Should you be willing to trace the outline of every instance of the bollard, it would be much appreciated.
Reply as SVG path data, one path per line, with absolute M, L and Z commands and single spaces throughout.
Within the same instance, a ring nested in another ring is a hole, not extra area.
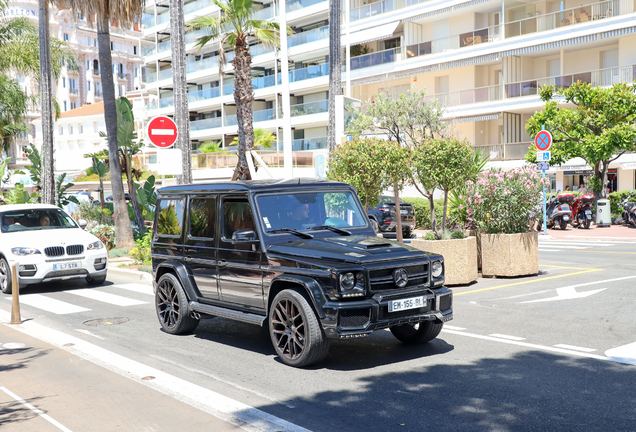
M 12 266 L 12 297 L 13 301 L 12 303 L 11 324 L 21 324 L 20 308 L 19 303 L 19 278 L 18 274 L 19 268 L 19 264 L 17 263 Z

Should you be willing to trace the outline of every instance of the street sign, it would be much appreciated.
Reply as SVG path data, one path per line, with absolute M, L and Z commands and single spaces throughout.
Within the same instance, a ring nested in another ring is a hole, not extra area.
M 160 175 L 182 175 L 182 153 L 180 149 L 164 149 L 166 150 L 157 151 L 157 159 L 156 172 Z
M 170 148 L 176 141 L 178 133 L 176 124 L 171 118 L 164 116 L 159 116 L 152 119 L 148 124 L 147 133 L 148 133 L 148 137 L 151 143 L 160 148 Z
M 549 170 L 550 166 L 548 163 L 537 163 L 536 165 L 536 169 L 539 171 L 545 171 Z
M 536 160 L 539 162 L 549 162 L 551 159 L 551 152 L 549 151 L 538 151 L 536 154 Z
M 549 149 L 552 144 L 553 138 L 550 132 L 545 130 L 541 130 L 543 131 L 539 131 L 535 137 L 534 143 L 538 151 L 545 151 L 549 150 Z

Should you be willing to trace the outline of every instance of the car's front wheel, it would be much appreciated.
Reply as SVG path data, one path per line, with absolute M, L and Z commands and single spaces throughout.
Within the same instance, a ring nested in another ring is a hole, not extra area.
M 0 258 L 0 290 L 5 294 L 12 294 L 12 276 L 10 268 L 7 262 L 4 258 Z
M 107 275 L 105 274 L 101 276 L 90 276 L 90 275 L 85 278 L 87 284 L 92 285 L 101 285 L 106 281 Z
M 390 330 L 395 337 L 402 342 L 409 345 L 422 344 L 430 341 L 436 338 L 442 330 L 443 323 L 438 323 L 431 321 L 422 321 L 422 322 L 411 324 L 407 324 L 390 327 Z
M 156 312 L 162 329 L 168 333 L 177 335 L 191 333 L 198 325 L 200 320 L 191 316 L 187 297 L 183 288 L 177 277 L 170 273 L 166 273 L 158 280 L 155 299 Z
M 297 291 L 288 289 L 280 292 L 274 299 L 269 312 L 269 331 L 272 342 L 278 356 L 285 364 L 296 367 L 304 367 L 318 362 L 325 358 L 329 349 L 329 342 L 322 329 L 314 311 L 305 297 Z

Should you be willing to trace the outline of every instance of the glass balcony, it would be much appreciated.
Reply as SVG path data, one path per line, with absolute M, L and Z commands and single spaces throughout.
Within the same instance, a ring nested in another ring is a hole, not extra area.
M 267 110 L 254 111 L 253 114 L 253 121 L 255 122 L 259 122 L 272 120 L 276 119 L 275 113 L 275 109 L 265 109 Z
M 267 20 L 275 17 L 275 12 L 274 14 L 275 9 L 272 5 L 271 7 L 265 8 L 262 9 L 257 11 L 254 15 L 254 19 L 257 20 Z
M 500 26 L 493 26 L 486 28 L 434 40 L 406 46 L 406 58 L 410 58 L 429 54 L 433 54 L 450 50 L 497 41 L 499 40 L 500 32 Z
M 288 38 L 288 47 L 290 48 L 296 46 L 329 38 L 329 26 L 322 27 L 299 33 L 293 35 Z
M 209 35 L 210 33 L 208 29 L 201 29 L 194 31 L 190 31 L 186 33 L 185 34 L 185 40 L 186 44 L 189 44 L 198 43 L 197 39 L 203 36 Z
M 450 107 L 462 105 L 482 102 L 497 101 L 502 99 L 503 91 L 503 86 L 498 85 L 453 92 L 443 93 L 427 96 L 427 99 L 437 99 L 442 107 Z
M 264 44 L 257 44 L 256 45 L 252 45 L 249 49 L 250 53 L 253 57 L 264 54 L 274 52 L 274 47 L 272 46 L 267 46 Z
M 160 108 L 174 107 L 174 100 L 173 96 L 168 96 L 170 97 L 161 97 L 159 104 Z
M 225 120 L 225 126 L 234 126 L 238 124 L 236 114 L 232 114 L 234 115 L 226 115 Z
M 191 131 L 196 131 L 208 129 L 220 128 L 222 125 L 222 117 L 214 117 L 212 118 L 207 118 L 207 119 L 191 121 L 190 126 Z
M 320 138 L 302 139 L 293 140 L 292 149 L 294 151 L 301 151 L 314 150 L 327 149 L 327 137 L 318 137 Z
M 351 70 L 355 70 L 363 68 L 377 66 L 382 64 L 391 63 L 401 58 L 401 46 L 396 48 L 377 52 L 355 57 L 351 58 Z
M 227 96 L 228 95 L 233 95 L 234 89 L 234 83 L 230 83 L 232 84 L 225 84 L 223 87 L 223 95 Z
M 155 26 L 155 15 L 151 13 L 145 13 L 142 18 L 142 26 L 144 29 L 148 29 Z
M 161 80 L 172 79 L 173 74 L 172 73 L 172 69 L 170 68 L 159 71 L 159 78 L 160 82 Z
M 170 16 L 169 12 L 167 12 L 157 15 L 156 21 L 156 25 L 160 25 L 169 22 Z
M 235 168 L 239 157 L 233 152 L 222 151 L 210 153 L 192 155 L 192 169 L 198 170 L 203 169 L 212 169 Z M 284 168 L 284 155 L 282 151 L 258 151 L 259 155 L 269 168 Z M 293 167 L 314 167 L 314 157 L 313 153 L 305 151 L 294 151 L 292 154 Z
M 310 102 L 301 104 L 293 105 L 290 108 L 290 116 L 293 117 L 328 112 L 328 101 L 327 100 L 323 101 Z M 282 107 L 280 115 L 282 118 Z
M 288 13 L 308 7 L 317 4 L 328 1 L 326 0 L 290 0 L 286 2 L 286 12 Z
M 150 46 L 152 47 L 142 47 L 142 56 L 149 56 L 154 55 L 156 51 L 156 47 L 154 46 Z
M 183 9 L 184 16 L 185 15 L 192 13 L 210 6 L 213 4 L 211 0 L 197 0 L 192 2 L 184 4 Z
M 261 77 L 252 79 L 252 85 L 254 90 L 270 87 L 274 86 L 276 84 L 275 81 L 275 76 L 273 75 L 268 75 L 270 76 Z
M 151 73 L 142 73 L 142 82 L 147 84 L 151 83 L 155 83 L 157 80 L 157 73 L 155 72 Z
M 212 99 L 221 96 L 220 91 L 220 87 L 213 87 L 215 88 L 210 88 L 194 92 L 188 94 L 188 101 L 192 103 L 204 100 Z
M 487 155 L 492 161 L 511 160 L 516 160 L 523 159 L 527 153 L 529 148 L 533 146 L 533 143 L 529 142 L 521 142 L 519 143 L 497 144 L 482 146 L 475 146 L 474 149 L 475 153 L 481 153 Z
M 218 72 L 218 56 L 213 57 L 209 57 L 202 60 L 197 61 L 193 62 L 188 62 L 186 65 L 186 73 L 193 73 L 201 71 L 208 69 L 213 68 Z
M 165 41 L 164 41 L 157 44 L 157 53 L 162 53 L 170 50 L 171 48 L 171 41 L 169 40 Z
M 359 8 L 353 9 L 350 10 L 350 21 L 355 21 L 371 17 L 376 15 L 385 13 L 390 12 L 394 10 L 394 0 L 385 0 L 378 2 L 372 3 Z M 417 2 L 412 3 L 417 5 Z M 396 10 L 399 6 L 395 8 Z
M 157 100 L 152 100 L 154 101 L 148 101 L 146 104 L 146 110 L 154 110 L 158 109 L 158 104 Z
M 329 75 L 329 63 L 325 63 L 320 65 L 312 66 L 301 69 L 297 69 L 289 72 L 289 82 L 295 82 L 300 81 L 308 79 L 321 77 Z M 279 84 L 281 82 L 279 77 Z

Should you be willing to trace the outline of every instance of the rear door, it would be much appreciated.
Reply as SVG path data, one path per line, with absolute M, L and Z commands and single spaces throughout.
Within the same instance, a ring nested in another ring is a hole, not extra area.
M 157 201 L 156 210 L 155 233 L 151 250 L 154 268 L 163 261 L 170 260 L 175 260 L 182 261 L 183 257 L 183 248 L 182 244 L 185 203 L 185 197 L 181 196 L 163 196 Z

